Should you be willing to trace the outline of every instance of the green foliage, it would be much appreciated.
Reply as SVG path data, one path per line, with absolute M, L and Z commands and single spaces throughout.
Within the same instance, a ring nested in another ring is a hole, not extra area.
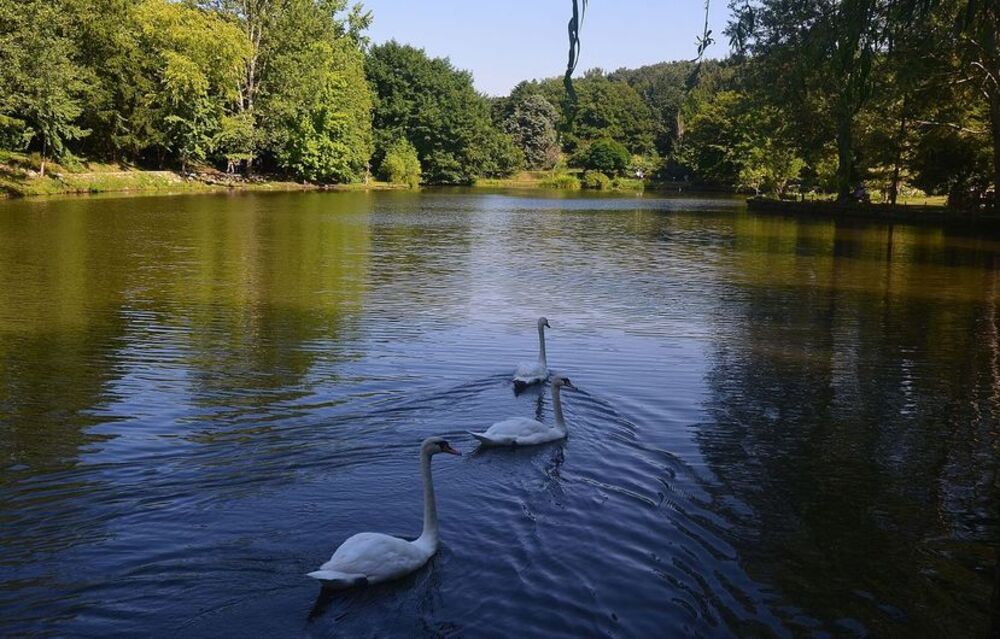
M 316 182 L 355 182 L 364 176 L 373 145 L 370 117 L 372 106 L 371 95 L 364 80 L 364 69 L 362 56 L 349 40 L 320 41 L 306 51 L 308 64 L 295 65 L 301 69 L 298 82 L 283 95 L 286 100 L 276 112 L 283 113 L 278 130 L 272 132 L 271 138 L 279 166 L 304 179 Z
M 407 139 L 400 139 L 388 146 L 383 158 L 380 171 L 382 179 L 395 184 L 405 184 L 412 188 L 418 188 L 421 178 L 421 165 L 415 148 Z
M 34 134 L 27 126 L 24 120 L 7 116 L 0 114 L 0 149 L 5 149 L 20 150 L 26 147 L 30 142 Z
M 377 133 L 375 159 L 380 161 L 391 143 L 403 136 L 410 141 L 418 151 L 425 182 L 441 184 L 470 184 L 479 176 L 508 175 L 517 168 L 518 158 L 509 136 L 492 126 L 489 104 L 474 90 L 470 73 L 455 69 L 448 60 L 428 57 L 424 51 L 392 41 L 371 48 L 366 60 L 366 73 L 375 95 L 374 126 Z
M 0 11 L 0 116 L 23 122 L 34 147 L 60 156 L 66 140 L 76 141 L 75 148 L 95 156 L 156 166 L 211 162 L 249 169 L 252 162 L 284 170 L 298 178 L 319 181 L 360 180 L 372 153 L 371 93 L 364 75 L 362 47 L 371 16 L 357 6 L 349 11 L 345 0 L 32 0 L 24 4 L 1 0 Z M 3 135 L 5 146 L 14 146 L 21 133 Z M 86 128 L 94 130 L 89 140 L 81 140 Z
M 610 177 L 598 171 L 589 170 L 583 173 L 581 181 L 582 187 L 586 189 L 603 190 L 609 190 L 612 186 L 612 181 Z
M 257 130 L 252 113 L 245 111 L 232 115 L 226 115 L 221 118 L 219 129 L 213 141 L 213 145 L 216 151 L 227 162 L 227 172 L 231 172 L 238 165 L 249 165 L 253 161 L 258 144 L 257 137 Z
M 543 96 L 537 93 L 515 93 L 517 89 L 503 109 L 501 124 L 523 155 L 525 168 L 532 170 L 545 170 L 553 168 L 559 161 L 560 150 L 556 126 L 560 116 L 555 107 Z
M 752 190 L 758 195 L 764 191 L 781 196 L 785 193 L 790 182 L 796 179 L 805 166 L 805 162 L 801 158 L 797 157 L 792 149 L 775 144 L 768 138 L 756 144 L 747 145 L 743 147 L 745 151 L 741 159 L 737 183 L 740 188 Z
M 683 61 L 661 63 L 633 69 L 620 69 L 608 75 L 608 79 L 613 82 L 624 82 L 635 90 L 649 109 L 652 117 L 650 126 L 653 133 L 656 152 L 662 157 L 670 156 L 681 130 L 680 112 L 689 92 L 688 82 L 695 67 L 694 63 Z M 703 61 L 698 74 L 700 87 L 709 87 L 732 75 L 733 65 L 727 62 Z
M 629 153 L 644 154 L 653 152 L 655 127 L 652 113 L 634 88 L 623 82 L 612 82 L 599 70 L 593 70 L 575 84 L 579 96 L 575 119 L 567 132 L 568 142 L 579 144 L 608 137 L 624 145 Z
M 572 163 L 576 166 L 589 170 L 598 171 L 610 175 L 618 175 L 624 172 L 627 168 L 631 159 L 627 148 L 619 142 L 609 139 L 602 139 L 594 142 L 579 151 L 573 158 Z
M 0 2 L 0 115 L 7 116 L 9 124 L 18 119 L 25 123 L 17 137 L 39 142 L 43 160 L 41 169 L 44 174 L 44 159 L 50 155 L 58 159 L 68 155 L 66 143 L 86 136 L 90 133 L 75 122 L 83 110 L 91 77 L 88 71 L 74 62 L 77 47 L 70 36 L 71 26 L 63 3 L 53 0 L 26 0 L 16 3 Z
M 921 139 L 914 152 L 913 165 L 915 173 L 915 185 L 931 194 L 948 194 L 949 202 L 955 205 L 966 205 L 975 194 L 984 192 L 992 180 L 989 146 L 982 137 L 966 132 L 944 127 L 935 127 Z
M 256 51 L 257 61 L 243 91 L 252 94 L 252 102 L 246 102 L 254 115 L 259 134 L 260 153 L 273 158 L 278 166 L 300 179 L 322 182 L 346 182 L 359 180 L 364 176 L 373 148 L 373 135 L 371 126 L 372 96 L 364 75 L 364 62 L 359 46 L 361 29 L 371 18 L 355 11 L 342 18 L 339 14 L 346 9 L 346 1 L 317 2 L 313 0 L 238 0 L 237 5 L 259 3 L 256 19 L 245 24 L 250 31 L 266 34 Z
M 735 91 L 721 91 L 713 95 L 697 92 L 692 95 L 686 107 L 687 130 L 675 153 L 676 160 L 688 168 L 701 180 L 718 184 L 729 184 L 758 193 L 765 191 L 781 195 L 806 166 L 805 161 L 800 158 L 782 122 L 782 114 L 769 106 L 756 104 L 747 94 Z

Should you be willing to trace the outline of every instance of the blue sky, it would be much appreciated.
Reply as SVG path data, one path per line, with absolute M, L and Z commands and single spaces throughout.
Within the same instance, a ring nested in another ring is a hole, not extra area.
M 365 0 L 364 5 L 374 13 L 374 24 L 370 34 L 375 43 L 393 39 L 426 49 L 433 56 L 449 57 L 456 66 L 473 72 L 478 90 L 493 95 L 506 94 L 519 80 L 560 75 L 566 63 L 567 46 L 566 25 L 571 9 L 571 0 Z M 695 55 L 695 36 L 701 33 L 704 14 L 703 0 L 590 0 L 582 35 L 583 45 L 578 74 L 593 66 L 613 70 L 623 66 L 634 67 L 666 60 L 687 59 Z M 709 51 L 710 57 L 723 57 L 727 51 L 726 39 L 722 34 L 728 14 L 727 0 L 712 0 L 710 23 L 717 41 Z

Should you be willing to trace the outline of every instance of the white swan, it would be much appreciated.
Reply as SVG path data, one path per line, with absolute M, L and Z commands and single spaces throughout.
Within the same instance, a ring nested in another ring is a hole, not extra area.
M 546 317 L 540 317 L 537 321 L 539 340 L 538 361 L 534 363 L 523 363 L 518 366 L 514 374 L 513 379 L 515 390 L 520 391 L 530 385 L 544 381 L 549 377 L 549 371 L 547 366 L 544 329 L 551 328 Z
M 341 589 L 362 585 L 370 585 L 398 578 L 410 573 L 421 567 L 435 554 L 438 544 L 438 527 L 436 507 L 430 467 L 431 456 L 440 453 L 461 455 L 443 439 L 432 436 L 421 443 L 420 460 L 424 491 L 424 518 L 423 531 L 419 538 L 412 542 L 385 534 L 368 532 L 355 534 L 342 543 L 327 562 L 307 576 L 322 580 L 327 587 Z
M 557 376 L 553 379 L 552 386 L 553 409 L 554 415 L 554 425 L 549 426 L 537 420 L 520 417 L 511 418 L 495 423 L 483 433 L 470 432 L 483 446 L 527 446 L 541 444 L 559 440 L 566 438 L 568 433 L 562 410 L 560 395 L 561 388 L 575 389 L 569 378 Z

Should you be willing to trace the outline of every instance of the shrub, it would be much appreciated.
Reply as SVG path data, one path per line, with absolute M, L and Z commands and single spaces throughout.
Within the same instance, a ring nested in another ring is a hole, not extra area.
M 389 146 L 381 165 L 381 177 L 388 182 L 407 185 L 411 188 L 419 187 L 421 176 L 421 167 L 415 147 L 405 138 L 398 140 Z
M 627 191 L 638 191 L 640 192 L 644 190 L 644 181 L 639 179 L 619 177 L 613 180 L 610 187 L 614 190 Z
M 610 175 L 619 175 L 628 167 L 631 157 L 624 145 L 613 140 L 605 139 L 596 141 L 575 155 L 574 163 L 583 168 L 600 172 Z
M 580 180 L 574 176 L 569 174 L 558 174 L 546 179 L 539 181 L 539 186 L 546 188 L 550 188 L 572 190 L 578 190 L 582 187 Z
M 606 175 L 598 171 L 586 171 L 583 175 L 582 181 L 582 185 L 584 189 L 606 190 L 610 190 L 613 181 Z

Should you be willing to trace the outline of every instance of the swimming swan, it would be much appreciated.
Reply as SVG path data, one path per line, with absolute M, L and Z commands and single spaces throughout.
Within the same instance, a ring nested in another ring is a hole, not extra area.
M 569 378 L 556 376 L 552 383 L 553 410 L 554 414 L 554 426 L 549 426 L 534 419 L 519 417 L 511 418 L 495 423 L 483 433 L 470 432 L 483 446 L 528 446 L 546 443 L 563 439 L 567 437 L 567 429 L 562 410 L 560 395 L 560 388 L 575 389 Z
M 422 567 L 436 552 L 438 545 L 438 520 L 430 466 L 431 456 L 440 453 L 461 455 L 443 439 L 432 436 L 421 443 L 420 460 L 424 491 L 424 516 L 423 531 L 419 538 L 412 542 L 381 533 L 364 532 L 353 535 L 340 545 L 329 560 L 316 571 L 308 573 L 309 576 L 323 581 L 325 586 L 336 589 L 342 589 L 363 585 L 370 585 L 402 577 Z
M 537 320 L 539 339 L 539 344 L 538 359 L 536 363 L 523 363 L 518 366 L 514 374 L 513 381 L 515 390 L 519 392 L 530 385 L 541 382 L 547 379 L 549 375 L 549 371 L 547 366 L 544 329 L 551 328 L 546 317 L 541 317 Z

